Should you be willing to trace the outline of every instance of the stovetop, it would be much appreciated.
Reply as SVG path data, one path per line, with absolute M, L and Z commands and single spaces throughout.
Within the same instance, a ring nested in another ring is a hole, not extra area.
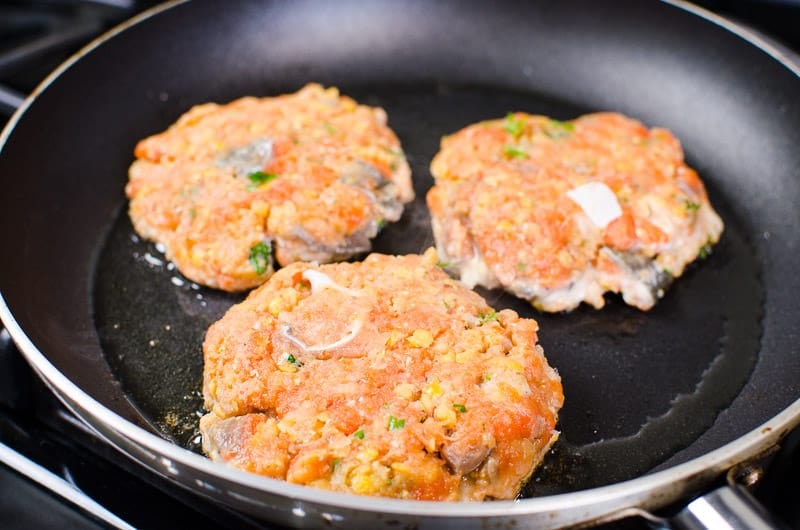
M 140 467 L 97 438 L 93 432 L 67 412 L 25 362 L 4 329 L 0 333 L 0 526 L 5 529 L 185 528 L 264 528 L 264 524 L 197 497 Z M 114 25 L 158 2 L 137 0 L 57 0 L 7 1 L 0 3 L 0 125 L 47 74 L 88 41 Z M 698 4 L 747 25 L 781 45 L 800 52 L 800 0 L 698 0 Z M 755 493 L 761 502 L 789 527 L 800 528 L 800 430 L 784 441 L 782 450 L 772 461 Z M 647 527 L 641 520 L 627 520 L 604 528 L 632 529 Z

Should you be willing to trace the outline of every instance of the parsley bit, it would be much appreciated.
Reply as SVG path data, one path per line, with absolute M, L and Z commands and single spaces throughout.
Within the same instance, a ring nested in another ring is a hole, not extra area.
M 365 436 L 364 430 L 362 429 L 360 429 L 354 433 L 353 436 L 355 438 L 361 440 L 363 440 Z
M 689 211 L 698 211 L 701 206 L 699 203 L 691 201 L 687 198 L 685 201 L 685 206 L 688 212 Z
M 528 154 L 523 150 L 512 145 L 503 145 L 503 154 L 508 158 L 527 158 Z
M 270 181 L 278 177 L 275 173 L 266 173 L 262 171 L 257 171 L 247 175 L 250 182 L 246 188 L 251 191 Z
M 293 365 L 299 368 L 299 367 L 303 366 L 303 363 L 296 359 L 293 354 L 289 354 L 286 360 L 287 360 L 288 363 Z
M 262 241 L 251 247 L 248 259 L 258 275 L 260 275 L 267 271 L 267 269 L 270 263 L 271 255 L 270 247 L 266 243 Z
M 524 130 L 524 122 L 520 120 L 515 117 L 514 113 L 509 112 L 506 116 L 503 127 L 504 130 L 511 135 L 516 139 L 519 138 Z
M 702 260 L 706 259 L 707 258 L 711 255 L 712 251 L 712 247 L 710 242 L 708 242 L 702 247 L 701 247 L 698 253 L 698 258 Z
M 550 120 L 544 130 L 545 135 L 552 139 L 561 139 L 570 135 L 575 129 L 574 123 L 566 121 Z
M 478 313 L 478 318 L 480 322 L 480 326 L 491 321 L 497 321 L 498 317 L 497 312 L 492 310 L 487 313 L 483 314 L 484 313 Z
M 403 151 L 399 149 L 395 149 L 387 146 L 383 148 L 386 152 L 396 157 L 401 159 L 405 158 L 405 155 Z
M 461 413 L 466 413 L 467 411 L 467 409 L 465 405 L 464 404 L 460 404 L 454 403 L 452 408 Z
M 393 416 L 390 416 L 388 422 L 387 429 L 390 431 L 401 429 L 405 426 L 405 419 L 399 419 Z

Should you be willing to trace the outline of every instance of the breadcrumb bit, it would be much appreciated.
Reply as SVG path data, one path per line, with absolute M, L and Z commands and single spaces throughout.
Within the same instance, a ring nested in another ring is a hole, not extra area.
M 406 339 L 412 346 L 423 348 L 427 348 L 432 344 L 434 339 L 432 334 L 427 330 L 423 329 L 419 329 L 414 331 L 412 335 Z

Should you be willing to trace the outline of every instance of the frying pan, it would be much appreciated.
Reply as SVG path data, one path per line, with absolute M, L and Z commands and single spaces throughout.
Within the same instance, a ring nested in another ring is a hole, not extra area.
M 614 519 L 636 509 L 653 510 L 702 491 L 729 469 L 762 453 L 800 422 L 800 362 L 797 319 L 800 174 L 800 75 L 779 52 L 729 23 L 684 3 L 572 0 L 556 2 L 407 1 L 272 2 L 220 1 L 169 4 L 151 11 L 99 39 L 48 78 L 15 115 L 0 138 L 0 240 L 0 317 L 31 365 L 70 409 L 113 445 L 148 468 L 197 493 L 263 519 L 293 526 L 375 527 L 400 525 L 418 527 L 563 526 Z M 206 327 L 242 297 L 192 285 L 173 270 L 155 246 L 136 237 L 128 220 L 123 189 L 136 140 L 166 128 L 193 104 L 293 91 L 311 80 L 335 87 L 365 103 L 384 106 L 409 158 L 418 197 L 397 224 L 386 228 L 375 242 L 375 251 L 395 253 L 420 252 L 433 243 L 423 196 L 432 183 L 427 167 L 441 136 L 473 122 L 518 110 L 566 119 L 595 110 L 619 110 L 650 125 L 668 127 L 682 140 L 688 161 L 704 177 L 712 202 L 727 224 L 724 236 L 708 258 L 689 268 L 651 312 L 641 313 L 612 296 L 602 311 L 582 307 L 568 314 L 542 315 L 523 302 L 493 290 L 482 292 L 496 308 L 507 307 L 539 320 L 544 351 L 562 376 L 567 400 L 560 419 L 561 439 L 517 500 L 461 504 L 379 499 L 319 491 L 233 470 L 198 455 L 197 414 L 201 409 L 202 339 Z

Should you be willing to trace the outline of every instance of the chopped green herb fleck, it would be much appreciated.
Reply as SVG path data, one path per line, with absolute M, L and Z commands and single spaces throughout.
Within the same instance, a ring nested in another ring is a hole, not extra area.
M 712 251 L 712 247 L 710 241 L 709 241 L 702 247 L 701 248 L 698 253 L 698 258 L 701 259 L 705 259 L 711 255 Z
M 467 409 L 465 405 L 463 404 L 458 404 L 454 403 L 453 406 L 453 408 L 457 411 L 462 413 L 466 413 L 467 411 Z
M 298 360 L 291 354 L 289 354 L 287 358 L 287 362 L 297 367 L 300 367 L 304 364 Z
M 266 243 L 262 241 L 251 247 L 248 259 L 249 261 L 255 269 L 256 273 L 260 275 L 266 271 L 270 263 L 271 255 L 270 247 Z
M 353 436 L 355 438 L 361 440 L 363 440 L 365 436 L 364 430 L 362 429 L 360 429 L 354 433 Z
M 256 171 L 248 175 L 249 182 L 247 189 L 249 190 L 253 190 L 266 183 L 278 177 L 275 173 L 266 173 L 262 171 Z
M 399 149 L 395 149 L 387 146 L 383 148 L 386 152 L 398 158 L 405 158 L 405 155 L 403 151 Z
M 484 373 L 483 376 L 483 381 L 486 382 L 490 381 L 492 377 L 490 373 Z
M 436 266 L 442 268 L 446 268 L 450 267 L 454 265 L 452 262 L 441 261 L 437 261 Z
M 189 186 L 180 190 L 179 195 L 183 198 L 195 198 L 199 194 L 201 190 L 201 186 Z
M 196 210 L 195 208 L 191 208 L 188 212 L 190 219 L 194 219 L 196 216 Z
M 515 117 L 514 113 L 508 113 L 506 116 L 505 121 L 503 126 L 504 130 L 515 138 L 519 138 L 524 130 L 524 122 L 520 120 Z
M 561 139 L 570 135 L 575 129 L 574 123 L 555 120 L 550 120 L 544 131 L 545 135 L 552 139 Z
M 491 321 L 497 321 L 498 317 L 497 312 L 492 310 L 484 314 L 482 313 L 478 315 L 479 320 L 481 325 L 487 323 Z
M 332 464 L 332 470 L 335 471 L 341 462 L 341 458 L 336 457 L 336 458 L 333 459 Z
M 387 226 L 388 225 L 388 221 L 385 219 L 380 219 L 377 224 L 378 229 L 381 230 Z
M 329 134 L 333 135 L 337 132 L 335 128 L 328 122 L 324 122 L 323 125 Z
M 399 419 L 393 416 L 390 416 L 388 422 L 387 428 L 391 431 L 400 429 L 404 427 L 405 423 L 405 419 Z
M 512 145 L 503 145 L 503 154 L 508 158 L 527 158 L 528 154 L 523 150 Z
M 686 199 L 685 202 L 685 206 L 688 211 L 698 211 L 701 206 L 700 204 L 689 200 L 690 199 Z
M 673 276 L 671 269 L 665 268 L 661 270 L 665 275 L 672 276 Z

